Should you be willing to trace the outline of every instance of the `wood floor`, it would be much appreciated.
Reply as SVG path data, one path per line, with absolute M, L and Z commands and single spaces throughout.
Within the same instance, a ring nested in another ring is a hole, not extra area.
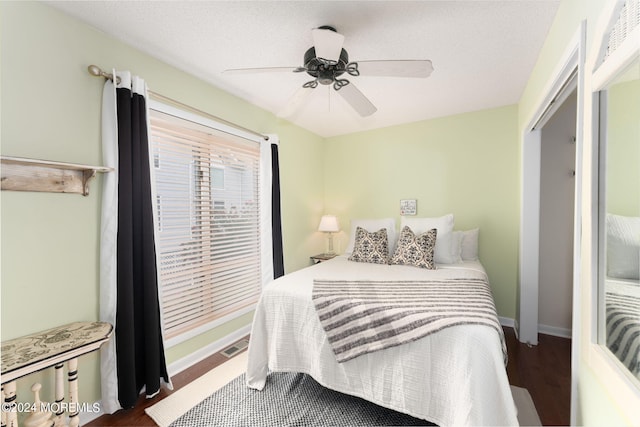
M 570 421 L 571 365 L 571 340 L 542 334 L 539 335 L 539 345 L 530 347 L 517 341 L 513 328 L 503 328 L 506 336 L 509 359 L 507 370 L 510 384 L 526 388 L 531 395 L 543 425 L 569 425 Z
M 571 340 L 545 335 L 539 335 L 539 345 L 530 347 L 517 341 L 513 329 L 504 327 L 509 357 L 507 371 L 510 384 L 526 388 L 532 397 L 543 425 L 568 425 L 570 420 L 570 368 Z M 174 391 L 163 390 L 151 400 L 141 397 L 134 408 L 120 411 L 112 415 L 103 415 L 86 426 L 156 426 L 151 418 L 146 415 L 143 409 L 154 404 L 215 367 L 229 359 L 217 353 L 188 369 L 172 377 Z

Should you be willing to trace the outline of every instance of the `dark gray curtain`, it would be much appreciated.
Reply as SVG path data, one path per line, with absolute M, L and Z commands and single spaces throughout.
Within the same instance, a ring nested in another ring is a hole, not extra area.
M 169 383 L 164 353 L 160 316 L 154 231 L 146 109 L 145 97 L 126 88 L 117 88 L 118 176 L 118 222 L 117 245 L 117 304 L 115 333 L 118 383 L 118 400 L 123 408 L 132 408 L 144 387 L 148 397 L 159 391 L 161 378 Z
M 280 186 L 279 169 L 278 144 L 271 144 L 272 178 L 272 231 L 273 261 L 274 279 L 284 275 L 283 248 L 282 234 L 281 217 L 281 209 Z

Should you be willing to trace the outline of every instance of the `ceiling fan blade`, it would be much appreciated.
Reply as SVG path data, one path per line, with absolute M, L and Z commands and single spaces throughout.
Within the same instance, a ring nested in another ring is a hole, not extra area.
M 430 76 L 434 69 L 431 60 L 375 60 L 373 61 L 357 61 L 359 73 L 363 76 L 376 76 L 399 77 L 406 77 L 425 78 Z
M 312 92 L 314 88 L 306 87 L 300 87 L 288 101 L 283 110 L 282 110 L 277 113 L 277 117 L 282 118 L 288 118 L 294 115 L 304 103 L 309 96 Z
M 350 83 L 342 87 L 337 91 L 348 104 L 359 114 L 363 117 L 366 117 L 371 115 L 377 111 L 377 109 L 361 91 L 351 82 Z
M 336 64 L 339 61 L 344 41 L 344 36 L 330 29 L 317 28 L 312 30 L 312 35 L 316 56 L 318 59 L 322 59 Z
M 247 74 L 258 73 L 281 72 L 292 72 L 296 71 L 299 67 L 263 67 L 259 68 L 248 68 L 232 69 L 228 69 L 223 71 L 224 74 Z

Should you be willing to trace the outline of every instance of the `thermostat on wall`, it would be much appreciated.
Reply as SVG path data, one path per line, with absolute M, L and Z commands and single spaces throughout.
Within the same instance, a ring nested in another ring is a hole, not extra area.
M 414 199 L 406 199 L 404 200 L 400 200 L 400 215 L 404 216 L 407 215 L 416 215 L 417 211 L 417 201 Z

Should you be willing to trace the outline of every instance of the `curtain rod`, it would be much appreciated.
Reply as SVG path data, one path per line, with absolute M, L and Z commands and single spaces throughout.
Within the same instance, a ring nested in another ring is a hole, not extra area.
M 149 90 L 147 91 L 150 95 L 158 100 L 173 104 L 187 110 L 214 120 L 259 137 L 267 141 L 269 140 L 269 137 L 257 132 L 226 120 L 211 114 L 190 106 L 181 102 Z M 104 71 L 96 65 L 88 65 L 88 71 L 92 76 L 103 77 L 112 81 L 114 80 L 114 76 L 110 73 Z M 116 75 L 116 83 L 120 83 L 120 78 Z

